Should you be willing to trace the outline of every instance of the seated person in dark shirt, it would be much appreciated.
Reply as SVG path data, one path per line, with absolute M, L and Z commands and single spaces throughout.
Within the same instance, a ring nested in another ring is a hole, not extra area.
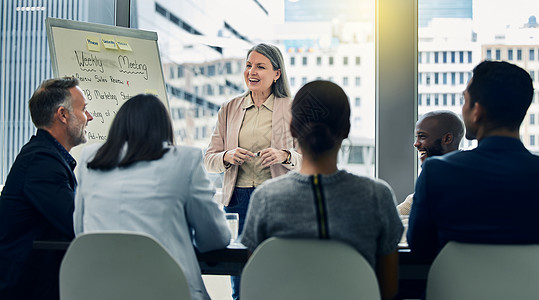
M 73 78 L 47 79 L 34 93 L 29 102 L 29 108 L 33 123 L 38 128 L 37 132 L 21 150 L 10 170 L 0 197 L 0 299 L 59 299 L 58 273 L 63 254 L 59 251 L 47 250 L 32 251 L 33 240 L 71 240 L 74 236 L 73 227 L 74 193 L 77 182 L 73 170 L 77 164 L 69 152 L 73 147 L 86 142 L 86 126 L 93 118 L 86 109 L 87 100 L 78 84 L 78 80 Z
M 466 139 L 478 139 L 478 147 L 468 151 L 456 151 L 448 154 L 427 159 L 423 164 L 421 173 L 417 181 L 407 235 L 408 243 L 413 252 L 426 257 L 434 258 L 448 241 L 468 243 L 513 244 L 539 243 L 539 219 L 537 215 L 539 204 L 537 200 L 539 193 L 539 157 L 529 152 L 520 140 L 519 128 L 533 99 L 533 87 L 530 75 L 518 66 L 505 62 L 484 61 L 474 68 L 473 75 L 464 93 L 465 102 L 462 108 L 462 114 L 466 129 Z
M 446 110 L 439 110 L 426 113 L 419 118 L 416 124 L 415 131 L 416 138 L 414 144 L 420 156 L 421 164 L 429 157 L 441 155 L 458 150 L 459 145 L 464 135 L 464 125 L 461 119 L 453 112 Z M 411 194 L 401 203 L 397 207 L 399 214 L 404 216 L 409 215 L 413 200 L 413 194 Z

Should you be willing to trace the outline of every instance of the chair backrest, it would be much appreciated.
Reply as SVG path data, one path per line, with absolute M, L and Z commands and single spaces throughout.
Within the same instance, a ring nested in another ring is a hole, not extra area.
M 427 288 L 427 299 L 432 300 L 476 300 L 487 299 L 491 300 L 504 299 L 539 299 L 539 245 L 503 245 L 469 244 L 453 242 L 449 242 L 438 255 L 432 265 L 428 275 Z
M 380 299 L 380 293 L 376 276 L 372 268 L 360 253 L 350 246 L 341 242 L 330 240 L 270 238 L 262 243 L 253 253 L 243 270 L 240 287 L 240 299 L 245 300 L 257 300 L 274 299 L 287 300 L 308 299 L 312 300 L 321 299 L 366 299 L 371 300 Z
M 64 300 L 109 299 L 120 300 L 127 299 L 131 300 L 144 299 L 191 299 L 186 278 L 181 268 L 161 244 L 149 235 L 138 233 L 114 232 L 85 233 L 77 237 L 70 245 L 62 262 L 60 270 L 60 298 Z

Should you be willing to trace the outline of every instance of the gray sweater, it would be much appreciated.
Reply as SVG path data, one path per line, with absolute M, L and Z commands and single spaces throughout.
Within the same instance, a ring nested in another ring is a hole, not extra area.
M 403 232 L 403 227 L 396 209 L 396 201 L 392 190 L 388 184 L 381 180 L 358 176 L 342 171 L 329 175 L 321 175 L 320 180 L 323 190 L 327 214 L 329 235 L 331 239 L 340 240 L 351 245 L 361 253 L 375 269 L 376 256 L 389 254 L 397 248 Z M 279 237 L 302 238 L 317 238 L 319 234 L 313 187 L 310 176 L 300 174 L 296 172 L 291 172 L 283 176 L 267 181 L 256 189 L 252 196 L 241 241 L 247 247 L 252 251 L 267 238 L 274 236 Z

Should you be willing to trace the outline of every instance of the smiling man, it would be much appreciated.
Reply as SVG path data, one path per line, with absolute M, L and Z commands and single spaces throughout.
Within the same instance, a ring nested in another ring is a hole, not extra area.
M 77 184 L 73 170 L 76 165 L 75 159 L 68 153 L 72 148 L 87 141 L 87 133 L 86 126 L 93 118 L 86 109 L 87 101 L 76 78 L 61 78 L 45 80 L 29 100 L 29 109 L 33 123 L 37 128 L 37 132 L 20 151 L 9 173 L 0 198 L 0 300 L 49 299 L 59 299 L 58 274 L 63 255 L 62 251 L 46 250 L 32 251 L 33 240 L 70 240 L 74 237 L 73 226 L 74 192 Z
M 458 150 L 459 145 L 464 135 L 464 124 L 456 114 L 447 110 L 440 110 L 426 113 L 417 121 L 415 131 L 416 140 L 414 144 L 420 156 L 421 164 L 429 157 L 438 156 L 454 151 Z M 397 206 L 400 215 L 409 215 L 413 200 L 413 194 L 410 194 L 402 203 Z

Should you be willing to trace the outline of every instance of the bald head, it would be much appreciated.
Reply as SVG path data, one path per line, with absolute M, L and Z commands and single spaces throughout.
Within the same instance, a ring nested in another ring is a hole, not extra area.
M 464 135 L 464 125 L 460 118 L 453 112 L 445 110 L 427 112 L 420 118 L 416 124 L 416 141 L 414 145 L 420 153 L 420 158 L 422 162 L 428 157 L 433 156 L 440 155 L 457 150 L 460 143 Z

